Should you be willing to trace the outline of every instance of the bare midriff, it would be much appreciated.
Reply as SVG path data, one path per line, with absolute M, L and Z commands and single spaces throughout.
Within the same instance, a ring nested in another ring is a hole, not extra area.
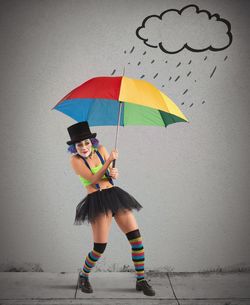
M 113 187 L 113 185 L 107 180 L 109 179 L 102 179 L 97 182 L 99 185 L 101 189 L 101 190 L 106 189 Z M 98 190 L 95 186 L 95 185 L 96 184 L 92 185 L 85 186 L 86 189 L 88 194 L 92 193 Z

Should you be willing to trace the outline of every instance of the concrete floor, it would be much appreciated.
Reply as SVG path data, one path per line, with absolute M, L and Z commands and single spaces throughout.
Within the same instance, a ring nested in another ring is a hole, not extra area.
M 79 288 L 76 294 L 76 286 L 78 273 L 58 273 L 36 272 L 0 272 L 0 305 L 19 304 L 17 305 L 50 304 L 56 305 L 63 304 L 88 304 L 95 305 L 99 304 L 108 305 L 128 305 L 132 304 L 141 305 L 154 305 L 158 304 L 171 305 L 242 305 L 250 305 L 250 272 L 218 273 L 178 273 L 146 274 L 146 278 L 156 291 L 156 295 L 152 297 L 146 296 L 141 292 L 135 291 L 135 276 L 133 272 L 92 272 L 90 279 L 94 292 L 90 294 L 83 293 Z

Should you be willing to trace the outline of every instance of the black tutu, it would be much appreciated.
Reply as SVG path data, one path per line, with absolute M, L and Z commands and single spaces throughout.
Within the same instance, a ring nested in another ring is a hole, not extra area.
M 111 210 L 113 217 L 118 210 L 130 209 L 129 210 L 135 209 L 139 211 L 142 207 L 139 202 L 131 195 L 119 187 L 115 186 L 110 188 L 99 190 L 89 194 L 77 205 L 75 218 L 74 225 L 80 225 L 84 223 L 84 221 L 88 221 L 88 223 L 92 222 L 96 217 L 102 213 L 108 214 L 108 211 Z

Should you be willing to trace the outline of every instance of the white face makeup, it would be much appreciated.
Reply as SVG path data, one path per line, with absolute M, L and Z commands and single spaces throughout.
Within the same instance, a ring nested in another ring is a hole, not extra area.
M 91 139 L 86 139 L 80 142 L 76 143 L 75 144 L 76 149 L 78 153 L 78 154 L 86 158 L 91 154 L 92 150 L 92 144 L 90 140 Z

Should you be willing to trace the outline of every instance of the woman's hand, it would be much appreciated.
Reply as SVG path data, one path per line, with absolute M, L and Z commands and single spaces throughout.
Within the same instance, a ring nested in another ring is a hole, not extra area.
M 116 179 L 117 179 L 119 175 L 118 170 L 117 168 L 111 168 L 110 170 L 110 174 L 111 178 Z
M 110 154 L 109 158 L 108 158 L 111 163 L 112 161 L 117 159 L 118 157 L 118 150 L 117 149 L 113 149 Z

